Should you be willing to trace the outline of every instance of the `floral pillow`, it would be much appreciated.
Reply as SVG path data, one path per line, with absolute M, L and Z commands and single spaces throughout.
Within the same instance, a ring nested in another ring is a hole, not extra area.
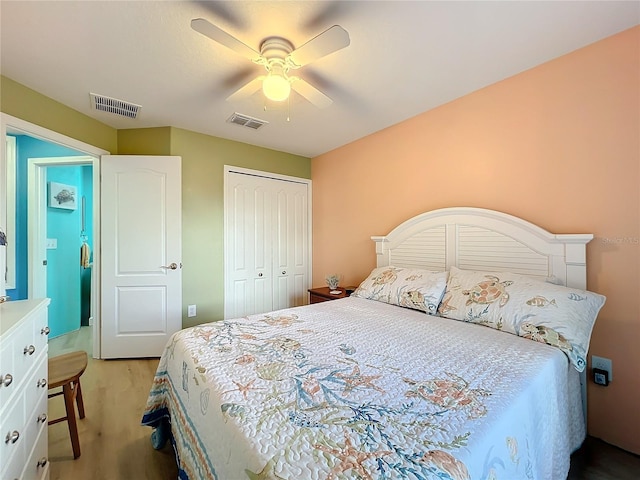
M 448 272 L 437 272 L 419 269 L 412 269 L 389 266 L 375 268 L 353 293 L 352 296 L 374 300 L 423 311 L 434 315 L 446 288 Z
M 455 267 L 451 267 L 445 295 L 438 309 L 439 315 L 452 319 L 481 324 L 526 338 L 554 346 L 562 350 L 568 357 L 577 371 L 583 371 L 586 365 L 586 354 L 588 350 L 591 334 L 596 318 L 606 299 L 604 296 L 592 292 L 570 288 L 546 282 L 522 275 L 505 272 L 493 273 L 461 270 Z

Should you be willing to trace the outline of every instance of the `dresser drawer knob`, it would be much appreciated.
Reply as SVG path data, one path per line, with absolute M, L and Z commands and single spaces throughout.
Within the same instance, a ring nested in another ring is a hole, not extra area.
M 19 432 L 14 430 L 15 431 L 7 433 L 5 439 L 5 444 L 12 443 L 12 444 L 16 443 L 20 436 Z
M 48 335 L 50 333 L 50 329 L 48 326 L 41 329 L 41 334 L 44 335 Z
M 29 346 L 24 348 L 24 355 L 32 355 L 35 351 L 35 346 L 33 345 L 29 345 Z
M 44 423 L 47 421 L 47 417 L 48 418 L 46 413 L 43 413 L 37 417 L 37 422 L 40 423 Z
M 37 381 L 37 387 L 43 387 L 47 385 L 47 380 L 45 378 L 41 378 L 43 379 Z
M 37 467 L 45 467 L 48 462 L 47 458 L 46 457 L 42 457 L 37 463 Z
M 3 376 L 5 377 L 0 376 L 0 384 L 6 387 L 10 386 L 13 380 L 13 378 L 11 374 L 7 374 Z

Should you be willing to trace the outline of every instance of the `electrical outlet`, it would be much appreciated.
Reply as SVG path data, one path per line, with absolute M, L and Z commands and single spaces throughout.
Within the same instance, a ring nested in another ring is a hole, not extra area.
M 196 306 L 195 304 L 193 305 L 188 305 L 188 317 L 195 317 L 196 315 Z
M 609 359 L 592 355 L 591 358 L 591 369 L 597 369 L 602 370 L 607 372 L 609 382 L 613 381 L 612 370 L 612 363 L 611 359 Z
M 608 386 L 609 382 L 608 377 L 608 373 L 605 371 L 597 368 L 593 368 L 595 369 L 592 369 L 593 375 L 593 379 L 596 384 L 603 386 Z

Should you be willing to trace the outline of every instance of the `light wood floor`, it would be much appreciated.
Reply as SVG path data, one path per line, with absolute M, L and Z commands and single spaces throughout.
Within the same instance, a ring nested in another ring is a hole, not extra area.
M 63 422 L 49 426 L 49 458 L 51 462 L 51 480 L 117 480 L 123 479 L 176 480 L 177 474 L 173 451 L 170 444 L 161 451 L 153 450 L 150 440 L 151 428 L 139 425 L 157 364 L 159 359 L 127 360 L 95 360 L 91 358 L 81 380 L 86 417 L 77 421 L 82 455 L 74 461 L 67 424 Z M 53 356 L 75 350 L 91 350 L 91 335 L 89 327 L 84 327 L 78 332 L 49 340 L 49 355 Z M 49 417 L 53 419 L 64 415 L 64 401 L 60 396 L 49 399 Z
M 90 358 L 92 355 L 92 327 L 84 326 L 78 330 L 55 338 L 50 338 L 48 347 L 49 353 L 49 357 L 80 350 L 85 350 Z
M 175 480 L 178 476 L 172 449 L 169 444 L 163 451 L 155 451 L 150 444 L 151 428 L 140 426 L 140 421 L 154 373 L 158 363 L 158 359 L 126 360 L 90 360 L 87 369 L 81 378 L 86 418 L 78 421 L 81 450 L 81 456 L 74 461 L 66 421 L 49 427 L 49 455 L 51 462 L 51 480 L 142 480 Z M 569 480 L 636 480 L 640 478 L 640 458 L 592 437 L 588 437 L 581 449 L 572 456 Z M 89 327 L 83 327 L 77 332 L 49 341 L 50 356 L 77 350 L 91 351 L 91 333 Z M 64 408 L 61 396 L 49 400 L 50 419 L 64 414 Z

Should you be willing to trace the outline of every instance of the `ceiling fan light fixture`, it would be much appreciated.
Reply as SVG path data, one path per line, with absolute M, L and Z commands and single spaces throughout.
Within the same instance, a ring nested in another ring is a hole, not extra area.
M 289 81 L 285 76 L 271 70 L 263 81 L 262 88 L 264 95 L 270 100 L 278 102 L 284 101 L 289 97 L 291 90 L 291 86 Z
M 191 21 L 191 27 L 196 31 L 216 42 L 232 50 L 250 60 L 254 63 L 265 67 L 268 75 L 256 77 L 228 97 L 227 101 L 235 101 L 250 97 L 262 86 L 263 93 L 267 99 L 278 102 L 282 102 L 290 98 L 292 88 L 300 95 L 314 105 L 320 108 L 324 108 L 332 104 L 332 100 L 323 93 L 301 78 L 288 76 L 289 70 L 295 70 L 346 47 L 350 45 L 349 33 L 337 24 L 317 35 L 296 49 L 290 41 L 283 37 L 273 36 L 265 38 L 261 43 L 259 52 L 250 47 L 215 25 L 202 18 L 196 18 Z

